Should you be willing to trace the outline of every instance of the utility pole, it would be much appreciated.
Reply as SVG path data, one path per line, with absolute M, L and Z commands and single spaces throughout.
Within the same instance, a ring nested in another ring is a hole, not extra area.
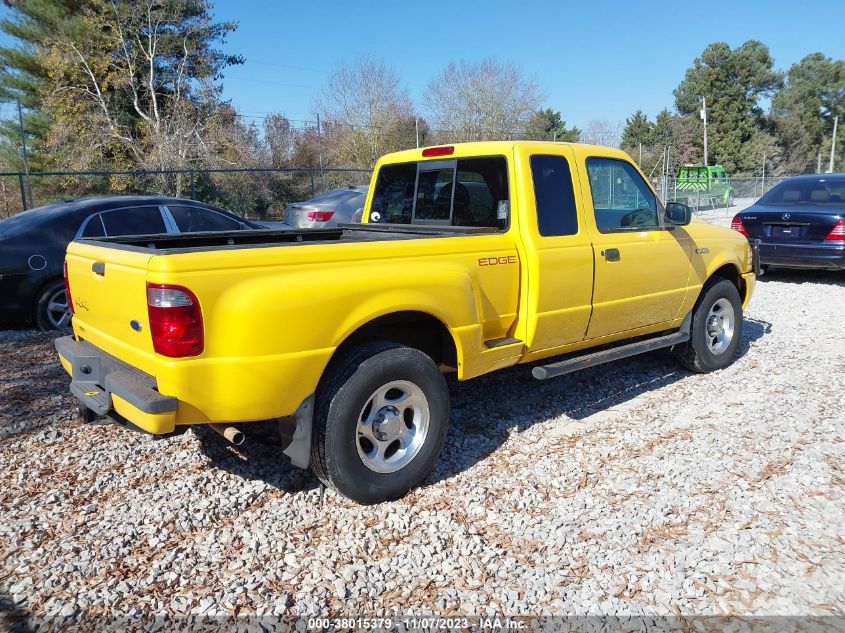
M 27 147 L 25 141 L 25 136 L 22 117 L 22 110 L 19 98 L 17 101 L 17 106 L 19 118 L 19 127 L 21 142 L 23 157 L 24 168 L 26 180 L 29 202 L 28 206 L 32 207 L 32 194 L 28 163 Z M 25 202 L 23 210 L 26 210 L 27 206 L 26 201 Z
M 833 133 L 831 143 L 831 150 L 830 155 L 829 168 L 828 172 L 833 174 L 834 168 L 835 147 L 838 121 L 838 116 L 834 116 L 834 122 Z
M 820 174 L 821 172 L 821 154 L 819 151 L 817 158 L 817 172 L 815 173 Z
M 420 147 L 419 132 L 419 118 L 415 116 L 415 123 L 416 143 L 416 147 L 419 148 Z
M 320 170 L 321 192 L 325 192 L 323 161 L 321 128 L 320 115 L 321 114 L 317 113 L 317 122 L 318 144 L 319 166 Z
M 642 166 L 642 144 L 640 141 L 639 146 L 639 156 L 638 165 Z
M 761 196 L 765 194 L 765 180 L 766 158 L 766 154 L 764 151 L 763 156 L 762 170 L 761 189 Z
M 708 149 L 707 126 L 707 121 L 706 102 L 705 98 L 702 98 L 702 107 L 700 113 L 701 118 L 703 122 L 704 132 L 704 166 L 708 166 Z

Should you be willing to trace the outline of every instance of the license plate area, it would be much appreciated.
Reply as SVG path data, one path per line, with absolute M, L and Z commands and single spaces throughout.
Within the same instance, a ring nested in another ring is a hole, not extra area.
M 803 236 L 805 225 L 787 224 L 770 224 L 765 226 L 767 230 L 766 232 L 769 237 L 777 239 L 799 239 Z

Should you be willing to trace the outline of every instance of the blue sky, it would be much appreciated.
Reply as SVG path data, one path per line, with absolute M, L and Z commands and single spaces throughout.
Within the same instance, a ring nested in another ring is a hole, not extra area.
M 228 40 L 227 49 L 245 55 L 246 64 L 226 71 L 225 96 L 248 115 L 258 117 L 277 110 L 294 119 L 312 119 L 313 98 L 337 62 L 364 54 L 380 55 L 399 72 L 419 109 L 428 82 L 452 59 L 490 56 L 515 63 L 543 85 L 547 105 L 559 110 L 567 122 L 583 126 L 594 118 L 620 122 L 638 108 L 653 116 L 662 108 L 674 106 L 672 92 L 696 57 L 709 42 L 723 40 L 735 47 L 748 39 L 759 39 L 769 46 L 777 68 L 785 69 L 808 53 L 818 51 L 836 58 L 845 58 L 842 5 L 834 2 L 736 2 L 678 1 L 522 2 L 491 0 L 472 2 L 429 0 L 425 2 L 287 2 L 218 0 L 215 11 L 219 19 L 239 21 L 239 28 Z
M 428 0 L 424 2 L 327 2 L 316 0 L 277 3 L 269 0 L 217 0 L 216 19 L 238 21 L 239 29 L 229 37 L 225 49 L 245 56 L 246 64 L 225 71 L 224 94 L 246 115 L 258 122 L 269 112 L 280 112 L 295 120 L 312 120 L 314 97 L 338 62 L 366 54 L 381 56 L 398 71 L 423 116 L 422 98 L 428 83 L 451 59 L 492 57 L 515 63 L 540 82 L 546 95 L 546 104 L 560 111 L 568 123 L 583 126 L 593 119 L 605 119 L 618 124 L 639 107 L 652 116 L 663 107 L 673 107 L 672 92 L 696 56 L 712 41 L 723 40 L 734 46 L 753 38 L 768 43 L 778 69 L 784 69 L 814 50 L 836 58 L 845 58 L 845 42 L 841 3 L 812 1 L 788 2 L 673 1 L 525 2 L 490 0 L 479 2 Z

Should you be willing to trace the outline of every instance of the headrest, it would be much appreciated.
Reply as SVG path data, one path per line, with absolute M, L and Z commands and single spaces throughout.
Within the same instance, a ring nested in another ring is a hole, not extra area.
M 811 201 L 816 202 L 828 202 L 830 199 L 830 195 L 828 191 L 824 189 L 819 189 L 811 191 L 810 197 Z
M 782 198 L 786 202 L 798 202 L 801 198 L 801 194 L 799 190 L 787 190 L 783 192 Z

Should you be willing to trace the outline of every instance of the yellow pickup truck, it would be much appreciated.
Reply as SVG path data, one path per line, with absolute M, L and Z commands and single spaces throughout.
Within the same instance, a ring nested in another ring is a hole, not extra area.
M 73 307 L 73 335 L 55 341 L 85 420 L 104 418 L 157 435 L 173 434 L 191 425 L 210 424 L 234 443 L 244 438 L 236 423 L 278 419 L 284 453 L 295 466 L 311 467 L 321 480 L 357 502 L 372 503 L 401 496 L 428 476 L 445 441 L 450 409 L 444 372 L 465 380 L 520 363 L 535 363 L 531 373 L 540 380 L 658 348 L 673 348 L 683 365 L 700 373 L 724 368 L 733 359 L 756 278 L 754 248 L 736 231 L 691 220 L 690 208 L 674 202 L 664 206 L 629 156 L 615 149 L 579 144 L 532 142 L 484 142 L 415 149 L 384 156 L 376 165 L 361 224 L 314 230 L 228 232 L 80 239 L 69 245 L 66 260 L 67 291 Z

